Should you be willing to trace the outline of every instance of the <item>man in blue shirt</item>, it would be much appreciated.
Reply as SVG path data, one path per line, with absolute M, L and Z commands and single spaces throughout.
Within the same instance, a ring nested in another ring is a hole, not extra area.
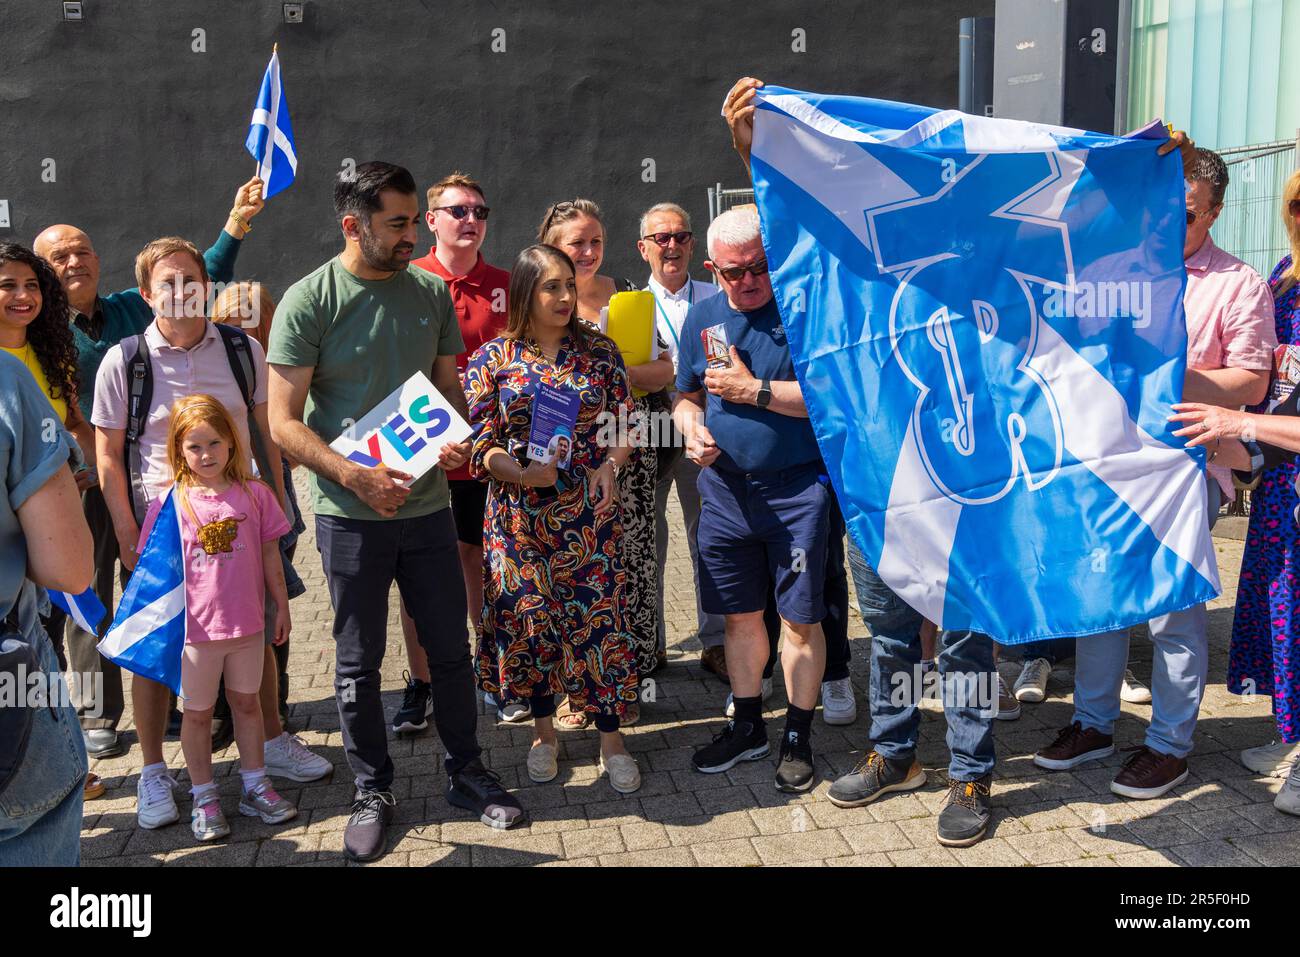
M 823 592 L 831 493 L 772 292 L 756 209 L 746 206 L 722 214 L 709 226 L 707 267 L 718 276 L 724 294 L 692 305 L 682 329 L 673 419 L 686 439 L 686 456 L 701 466 L 697 572 L 704 611 L 725 616 L 726 656 L 734 698 L 734 717 L 714 742 L 694 754 L 695 768 L 713 774 L 768 755 L 769 748 L 762 712 L 761 683 L 768 650 L 763 614 L 772 578 L 786 642 L 782 660 L 790 702 L 776 778 L 777 788 L 789 792 L 807 791 L 815 782 L 809 731 L 825 665 L 825 640 L 820 623 L 826 614 Z M 706 356 L 705 334 L 714 346 Z

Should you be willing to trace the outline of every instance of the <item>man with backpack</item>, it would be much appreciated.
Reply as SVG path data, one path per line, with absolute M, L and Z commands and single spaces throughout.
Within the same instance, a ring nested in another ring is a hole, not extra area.
M 70 308 L 69 325 L 78 354 L 79 404 L 85 420 L 93 422 L 93 391 L 97 371 L 107 351 L 123 339 L 141 333 L 153 319 L 153 312 L 135 287 L 100 295 L 101 261 L 89 235 L 71 224 L 46 226 L 35 239 L 32 249 L 52 266 L 67 296 Z M 111 758 L 125 752 L 116 730 L 125 708 L 119 667 L 99 654 L 96 646 L 111 621 L 118 560 L 117 541 L 98 480 L 93 448 L 84 450 L 88 467 L 81 476 L 92 483 L 82 493 L 82 509 L 94 537 L 95 593 L 109 613 L 95 633 L 84 629 L 69 619 L 65 635 L 51 634 L 56 644 L 64 638 L 69 671 L 80 679 L 71 683 L 72 699 L 80 721 L 87 752 L 91 758 Z M 233 277 L 236 260 L 252 219 L 264 209 L 263 181 L 255 176 L 239 188 L 221 232 L 203 257 L 212 282 L 229 282 Z
M 167 462 L 167 440 L 172 404 L 183 396 L 204 392 L 218 398 L 231 414 L 245 449 L 254 452 L 260 474 L 284 501 L 280 453 L 271 436 L 267 417 L 265 356 L 259 344 L 236 327 L 212 324 L 207 318 L 209 276 L 197 247 L 182 238 L 168 237 L 149 243 L 136 259 L 136 275 L 140 291 L 156 317 L 142 334 L 125 339 L 107 352 L 96 377 L 93 415 L 100 479 L 124 568 L 134 569 L 141 521 L 150 502 L 165 492 L 173 476 Z M 141 827 L 157 829 L 180 818 L 162 749 L 169 689 L 137 675 L 132 680 L 132 697 L 144 766 L 137 787 L 137 818 Z M 330 763 L 312 754 L 290 736 L 283 733 L 267 744 L 268 772 L 310 781 L 329 773 Z

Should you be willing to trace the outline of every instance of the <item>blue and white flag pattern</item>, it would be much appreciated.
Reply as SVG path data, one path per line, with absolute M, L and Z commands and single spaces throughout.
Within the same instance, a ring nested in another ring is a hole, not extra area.
M 82 629 L 91 635 L 98 634 L 98 627 L 108 612 L 91 587 L 79 595 L 49 589 L 48 595 L 52 603 L 64 611 Z
M 290 186 L 296 176 L 297 160 L 288 106 L 283 90 L 278 52 L 273 52 L 261 84 L 246 142 L 246 149 L 259 164 L 257 174 L 265 184 L 265 198 L 272 197 Z
M 181 697 L 181 664 L 187 627 L 183 548 L 176 496 L 169 490 L 119 604 L 113 623 L 98 645 L 100 653 L 127 670 L 168 686 Z
M 1008 643 L 1103 632 L 1206 601 L 1220 591 L 1208 524 L 1203 452 L 1184 449 L 1166 419 L 1181 394 L 1186 359 L 1183 179 L 1178 155 L 1156 156 L 1159 127 L 1125 138 L 867 99 L 809 94 L 771 86 L 760 89 L 751 167 L 774 288 L 810 416 L 854 540 L 884 581 L 908 604 L 945 629 L 975 629 Z

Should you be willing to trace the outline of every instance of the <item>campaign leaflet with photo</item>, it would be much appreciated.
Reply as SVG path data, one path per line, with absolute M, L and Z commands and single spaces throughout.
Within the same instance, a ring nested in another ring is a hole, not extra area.
M 460 443 L 471 435 L 472 430 L 425 375 L 418 371 L 330 444 L 331 448 L 349 460 L 373 469 L 385 465 L 413 476 L 410 484 L 437 466 L 442 445 Z
M 706 364 L 706 368 L 713 369 L 729 368 L 731 364 L 728 340 L 724 323 L 705 328 L 701 332 L 701 336 Z
M 1300 381 L 1300 345 L 1282 344 L 1276 347 L 1274 354 L 1274 375 L 1270 385 L 1268 397 L 1268 411 L 1272 411 L 1290 396 Z
M 570 465 L 574 432 L 581 404 L 581 397 L 577 392 L 540 384 L 534 397 L 528 449 L 528 459 L 546 464 L 555 462 L 557 469 L 566 470 Z

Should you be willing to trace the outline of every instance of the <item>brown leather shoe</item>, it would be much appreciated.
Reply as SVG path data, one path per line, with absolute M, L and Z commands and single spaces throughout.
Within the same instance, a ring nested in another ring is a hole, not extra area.
M 725 646 L 720 645 L 704 649 L 701 655 L 701 665 L 707 671 L 711 672 L 725 682 L 729 682 L 729 674 L 726 661 Z
M 1054 742 L 1034 755 L 1033 760 L 1037 766 L 1051 770 L 1067 770 L 1091 760 L 1107 757 L 1114 753 L 1113 738 L 1094 729 L 1084 727 L 1077 721 L 1060 731 Z
M 1134 752 L 1125 762 L 1124 766 L 1111 784 L 1112 793 L 1136 799 L 1151 799 L 1160 797 L 1188 778 L 1187 759 L 1161 753 L 1144 745 L 1124 750 Z

